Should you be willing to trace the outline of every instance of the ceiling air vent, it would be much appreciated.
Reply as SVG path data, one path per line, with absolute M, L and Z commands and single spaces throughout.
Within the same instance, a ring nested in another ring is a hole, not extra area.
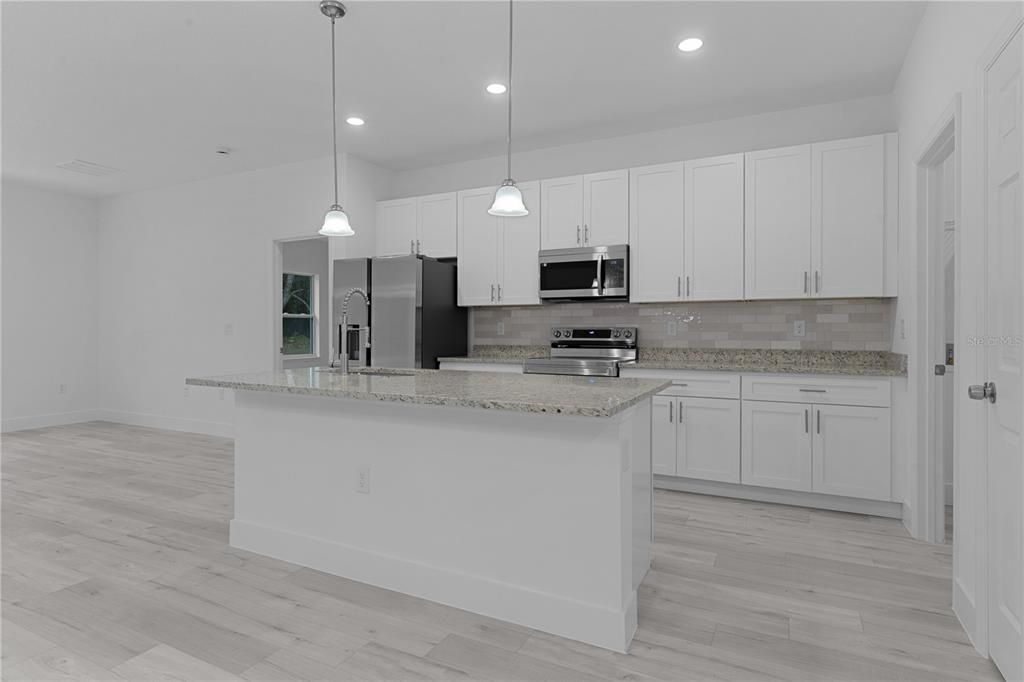
M 71 161 L 57 164 L 57 167 L 65 170 L 82 174 L 100 177 L 123 172 L 119 169 L 109 167 L 95 163 L 76 159 Z

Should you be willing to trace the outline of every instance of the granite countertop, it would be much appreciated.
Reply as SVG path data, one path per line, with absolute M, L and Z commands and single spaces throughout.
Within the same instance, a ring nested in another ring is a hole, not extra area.
M 641 349 L 639 360 L 629 367 L 648 369 L 743 372 L 748 373 L 818 374 L 860 376 L 906 376 L 906 355 L 882 351 L 836 351 L 745 349 Z M 529 357 L 547 357 L 549 348 L 542 346 L 480 346 L 469 357 L 440 358 L 445 363 L 520 364 Z
M 326 397 L 396 402 L 595 417 L 610 417 L 636 404 L 669 386 L 670 382 L 654 379 L 636 379 L 530 375 L 487 372 L 430 370 L 370 370 L 383 373 L 351 373 L 345 376 L 324 367 L 270 372 L 185 379 L 187 385 Z

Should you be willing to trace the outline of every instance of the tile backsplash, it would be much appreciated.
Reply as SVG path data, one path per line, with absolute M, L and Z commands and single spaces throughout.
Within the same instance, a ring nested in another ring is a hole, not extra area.
M 833 300 L 644 304 L 622 303 L 573 303 L 515 307 L 475 308 L 471 312 L 473 345 L 547 345 L 551 326 L 637 326 L 641 348 L 717 348 L 827 350 L 891 350 L 893 318 L 895 299 L 838 299 Z M 794 324 L 797 320 L 805 322 L 805 337 L 794 336 Z

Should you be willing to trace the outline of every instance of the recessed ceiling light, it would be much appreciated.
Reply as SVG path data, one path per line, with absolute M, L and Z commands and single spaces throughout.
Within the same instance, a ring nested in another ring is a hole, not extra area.
M 699 38 L 693 37 L 682 40 L 677 46 L 680 51 L 685 52 L 693 52 L 699 50 L 703 45 L 703 40 Z
M 346 122 L 350 125 L 355 126 L 360 126 L 364 125 L 365 121 L 359 117 L 354 116 L 346 118 Z
M 507 88 L 504 84 L 498 83 L 494 83 L 487 85 L 486 90 L 488 93 L 496 95 L 504 94 L 507 90 Z

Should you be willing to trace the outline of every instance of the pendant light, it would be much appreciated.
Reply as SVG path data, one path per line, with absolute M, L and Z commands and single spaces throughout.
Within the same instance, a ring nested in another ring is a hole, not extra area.
M 512 79 L 513 35 L 513 0 L 509 0 L 509 43 L 507 92 L 508 102 L 507 141 L 507 177 L 500 187 L 496 190 L 494 200 L 488 212 L 490 215 L 502 217 L 518 217 L 527 216 L 529 212 L 524 203 L 521 192 L 512 178 L 511 166 L 512 162 L 511 152 L 512 130 L 512 96 L 513 92 Z
M 336 20 L 345 16 L 346 12 L 345 6 L 337 0 L 320 0 L 320 11 L 331 20 L 331 69 L 332 91 L 332 119 L 333 141 L 332 154 L 334 173 L 334 202 L 326 213 L 323 225 L 319 231 L 320 235 L 331 237 L 350 236 L 355 235 L 347 215 L 339 203 L 338 197 L 339 185 L 337 155 L 337 112 L 335 44 L 335 26 Z

